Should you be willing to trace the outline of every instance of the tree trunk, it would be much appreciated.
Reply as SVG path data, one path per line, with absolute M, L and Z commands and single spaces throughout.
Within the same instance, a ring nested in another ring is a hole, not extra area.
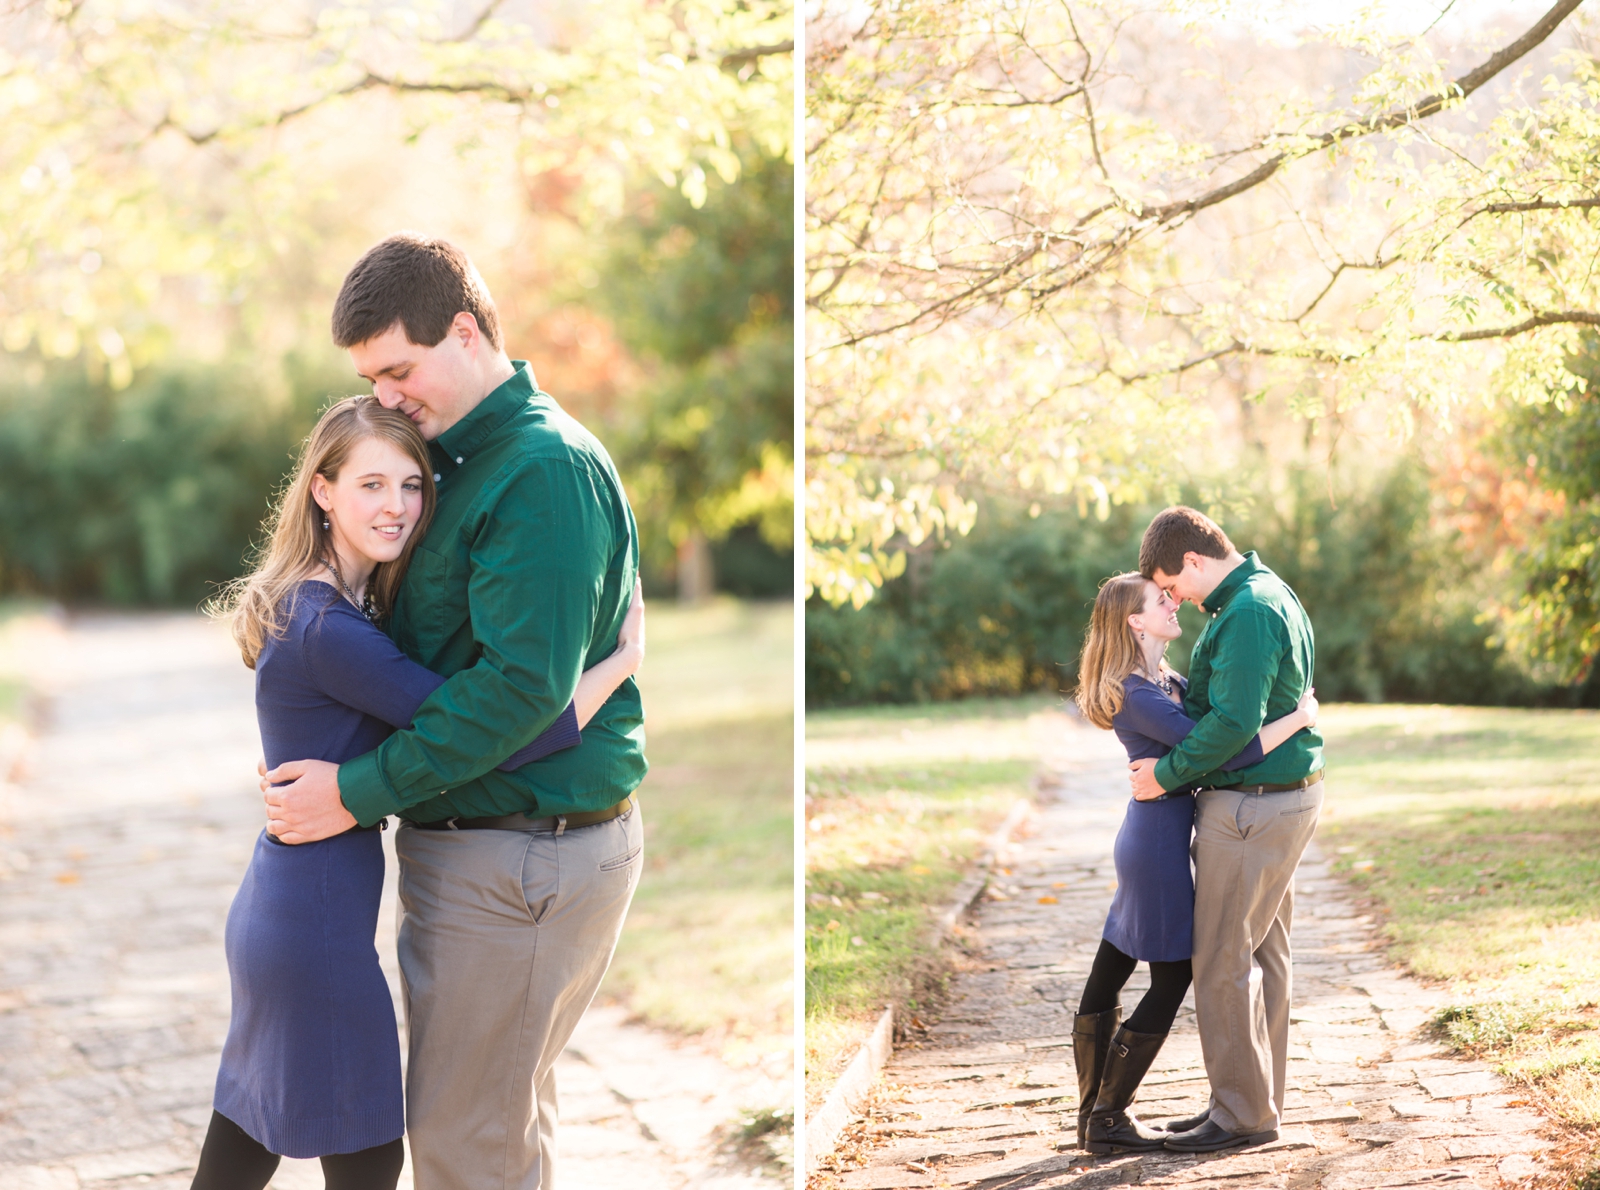
M 677 550 L 677 581 L 679 602 L 685 604 L 697 604 L 709 599 L 714 594 L 715 580 L 712 554 L 709 544 L 701 532 L 693 529 Z

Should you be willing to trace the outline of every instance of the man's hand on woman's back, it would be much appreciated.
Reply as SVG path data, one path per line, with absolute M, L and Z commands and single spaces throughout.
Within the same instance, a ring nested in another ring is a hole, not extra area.
M 1155 778 L 1154 771 L 1158 758 L 1151 757 L 1130 762 L 1130 780 L 1134 800 L 1152 800 L 1159 797 L 1166 792 Z
M 320 760 L 289 761 L 264 774 L 260 784 L 268 812 L 268 832 L 287 845 L 316 841 L 340 834 L 359 824 L 340 799 L 337 773 L 340 765 Z

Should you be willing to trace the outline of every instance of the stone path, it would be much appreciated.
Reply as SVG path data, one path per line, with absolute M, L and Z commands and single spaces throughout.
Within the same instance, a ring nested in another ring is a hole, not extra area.
M 224 634 L 196 616 L 94 617 L 63 625 L 41 624 L 20 641 L 21 663 L 44 695 L 41 738 L 0 735 L 0 1190 L 180 1190 L 188 1186 L 206 1123 L 230 996 L 222 948 L 223 920 L 263 819 L 253 771 L 260 749 L 253 713 L 253 680 Z M 773 1185 L 718 1146 L 724 1131 L 749 1105 L 782 1101 L 759 1069 L 735 1070 L 695 1043 L 628 1022 L 622 1008 L 601 1005 L 589 1013 L 558 1066 L 563 1101 L 562 1182 L 589 1190 L 697 1187 L 737 1190 Z M 280 1190 L 312 1190 L 323 1185 L 317 1161 L 285 1161 L 272 1185 Z M 392 986 L 397 986 L 393 939 L 394 865 L 391 851 L 379 947 Z
M 1296 879 L 1295 976 L 1285 1127 L 1274 1145 L 1204 1157 L 1170 1154 L 1093 1157 L 1075 1148 L 1076 1088 L 1070 1037 L 1076 1003 L 1094 956 L 1114 882 L 1110 847 L 1127 799 L 1125 762 L 1112 737 L 1052 712 L 1040 807 L 1027 837 L 1011 845 L 972 926 L 973 958 L 953 983 L 951 1003 L 925 1043 L 899 1050 L 884 1072 L 875 1108 L 855 1130 L 857 1167 L 817 1177 L 816 1183 L 855 1190 L 950 1186 L 1094 1188 L 1117 1185 L 1345 1190 L 1416 1186 L 1491 1187 L 1535 1173 L 1542 1124 L 1485 1065 L 1455 1060 L 1418 1036 L 1418 1029 L 1445 998 L 1385 964 L 1370 928 L 1313 844 Z M 1190 997 L 1142 1092 L 1138 1112 L 1155 1120 L 1190 1115 L 1209 1098 Z M 1143 965 L 1123 998 L 1128 1011 L 1149 983 Z

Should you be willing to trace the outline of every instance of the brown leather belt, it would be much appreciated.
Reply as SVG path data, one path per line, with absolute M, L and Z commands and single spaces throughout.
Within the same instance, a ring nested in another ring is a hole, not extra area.
M 613 807 L 597 811 L 540 817 L 533 817 L 523 813 L 481 817 L 454 817 L 436 821 L 411 823 L 415 828 L 427 830 L 463 830 L 486 829 L 512 830 L 561 835 L 568 830 L 594 825 L 618 818 L 632 810 L 636 804 L 631 794 Z
M 1288 792 L 1306 788 L 1323 780 L 1325 767 L 1294 783 L 1284 784 L 1268 784 L 1234 785 L 1210 787 L 1201 791 L 1218 791 L 1239 792 L 1255 795 Z

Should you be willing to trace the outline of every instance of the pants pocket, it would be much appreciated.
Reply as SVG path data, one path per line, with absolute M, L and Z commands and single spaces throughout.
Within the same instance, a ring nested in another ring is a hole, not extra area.
M 539 926 L 547 919 L 558 898 L 561 886 L 559 866 L 560 856 L 559 840 L 554 837 L 528 834 L 521 872 L 521 891 L 532 925 Z
M 603 862 L 599 865 L 599 870 L 603 872 L 611 872 L 627 866 L 642 853 L 642 845 L 636 845 L 625 853 Z

